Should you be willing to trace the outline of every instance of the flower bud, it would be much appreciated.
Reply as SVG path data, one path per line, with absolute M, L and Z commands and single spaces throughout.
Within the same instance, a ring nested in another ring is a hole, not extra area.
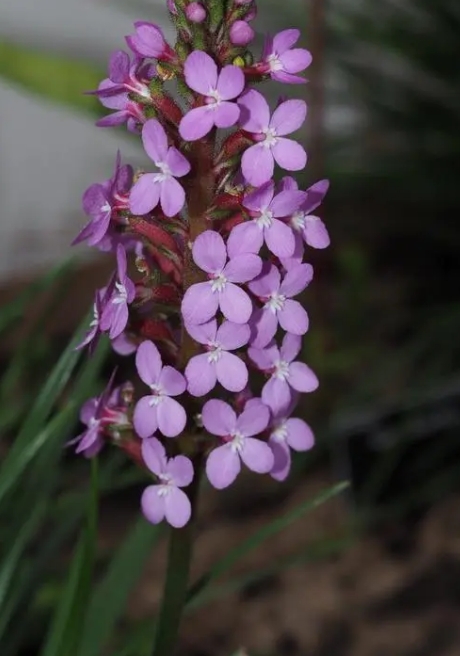
M 185 12 L 188 20 L 195 23 L 199 23 L 203 22 L 206 18 L 206 11 L 202 4 L 196 2 L 192 2 L 186 7 Z
M 250 27 L 246 21 L 242 20 L 236 20 L 232 25 L 229 32 L 230 40 L 233 45 L 240 46 L 245 46 L 249 44 L 253 39 L 255 35 L 254 30 Z

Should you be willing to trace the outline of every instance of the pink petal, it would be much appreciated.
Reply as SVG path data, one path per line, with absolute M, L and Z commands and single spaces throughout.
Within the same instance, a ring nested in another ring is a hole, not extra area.
M 135 358 L 136 366 L 139 376 L 144 383 L 149 386 L 157 383 L 161 373 L 162 367 L 162 359 L 157 347 L 153 342 L 146 340 L 139 345 Z
M 284 441 L 280 442 L 270 437 L 269 444 L 273 452 L 274 462 L 272 470 L 270 471 L 270 475 L 276 480 L 282 482 L 287 478 L 291 467 L 291 458 L 290 449 Z
M 217 379 L 215 364 L 209 362 L 207 354 L 201 354 L 191 358 L 187 365 L 184 373 L 187 380 L 187 391 L 193 396 L 198 397 L 206 395 L 215 387 Z
M 289 297 L 295 296 L 303 291 L 311 281 L 313 277 L 313 268 L 309 263 L 304 263 L 292 267 L 285 276 L 280 288 L 281 293 Z
M 184 72 L 186 81 L 188 86 L 195 91 L 207 97 L 212 90 L 216 89 L 218 72 L 216 64 L 212 58 L 204 52 L 199 50 L 194 50 L 187 58 L 184 65 Z
M 283 309 L 278 312 L 278 317 L 279 323 L 283 330 L 284 330 L 295 335 L 303 335 L 308 331 L 309 323 L 308 314 L 298 302 L 289 299 L 285 301 Z
M 229 261 L 224 268 L 223 273 L 228 280 L 233 283 L 243 283 L 252 280 L 260 274 L 262 267 L 262 261 L 260 257 L 251 253 L 243 253 L 245 254 L 237 255 L 229 260 Z
M 297 42 L 300 37 L 300 31 L 296 29 L 286 29 L 276 34 L 273 38 L 272 46 L 273 52 L 275 52 L 279 55 L 283 53 L 289 49 Z
M 179 126 L 179 131 L 182 138 L 187 141 L 194 141 L 200 139 L 209 133 L 214 125 L 214 114 L 212 109 L 207 105 L 192 109 L 181 119 Z
M 166 464 L 166 453 L 164 447 L 157 438 L 152 437 L 142 440 L 141 447 L 142 457 L 144 462 L 150 471 L 157 475 L 159 475 L 165 472 Z
M 314 184 L 306 190 L 307 198 L 305 202 L 302 206 L 302 210 L 307 214 L 309 214 L 315 210 L 319 206 L 323 200 L 329 188 L 329 180 L 323 179 Z
M 186 388 L 186 382 L 183 375 L 171 366 L 165 366 L 162 370 L 158 381 L 167 396 L 177 396 L 183 393 Z
M 129 55 L 125 52 L 121 50 L 117 50 L 112 52 L 109 59 L 109 68 L 110 78 L 113 82 L 118 83 L 123 83 L 125 79 L 129 74 L 130 62 Z
M 306 243 L 310 246 L 317 249 L 322 249 L 327 248 L 330 244 L 330 238 L 326 227 L 322 220 L 317 217 L 309 215 L 306 220 L 306 224 L 303 233 Z
M 283 411 L 284 409 L 288 407 L 292 399 L 292 393 L 288 384 L 286 381 L 271 377 L 263 387 L 261 397 L 263 402 L 276 414 Z
M 227 444 L 216 448 L 209 454 L 206 464 L 206 475 L 211 484 L 217 489 L 223 489 L 232 484 L 238 475 L 241 469 L 241 464 L 239 456 L 231 449 L 231 444 Z
M 299 354 L 301 347 L 302 340 L 300 336 L 287 333 L 283 339 L 282 345 L 280 351 L 281 359 L 287 362 L 292 362 L 297 355 Z
M 174 147 L 170 147 L 167 154 L 166 159 L 166 163 L 170 169 L 173 176 L 176 177 L 182 177 L 186 175 L 190 172 L 191 167 L 189 161 L 185 158 L 183 154 Z
M 234 227 L 231 232 L 227 242 L 228 256 L 232 258 L 238 255 L 246 253 L 258 253 L 263 245 L 263 230 L 253 221 L 247 221 L 249 222 L 242 223 Z
M 287 52 L 280 57 L 280 60 L 283 65 L 285 71 L 290 74 L 298 73 L 305 70 L 312 62 L 312 55 L 307 49 L 296 48 Z
M 269 126 L 270 118 L 270 109 L 268 104 L 263 95 L 259 92 L 255 90 L 249 90 L 240 96 L 238 103 L 241 109 L 239 126 L 250 133 L 260 133 Z
M 272 79 L 283 83 L 290 84 L 306 84 L 306 79 L 300 76 L 290 74 L 282 70 L 277 71 L 273 71 L 270 75 Z
M 277 136 L 284 136 L 296 131 L 301 127 L 305 120 L 307 112 L 307 106 L 304 100 L 291 99 L 281 103 L 273 113 L 270 123 L 270 127 L 275 129 Z
M 293 190 L 297 191 L 298 189 L 298 184 L 296 180 L 292 177 L 290 176 L 285 176 L 281 179 L 280 183 L 280 187 L 279 185 L 280 192 L 283 191 L 293 191 Z
M 295 190 L 289 190 L 287 191 L 282 191 L 275 197 L 270 205 L 270 209 L 275 217 L 288 217 L 301 207 L 302 203 L 306 200 L 307 196 L 306 192 Z
M 192 482 L 194 474 L 192 462 L 186 456 L 179 455 L 169 460 L 166 467 L 166 471 L 172 476 L 175 485 L 179 487 L 186 487 Z
M 217 86 L 217 90 L 223 100 L 227 100 L 234 99 L 242 93 L 245 85 L 245 77 L 241 68 L 233 65 L 225 65 L 222 69 L 218 77 Z
M 274 362 L 280 358 L 280 354 L 275 342 L 268 344 L 265 349 L 250 347 L 248 350 L 248 354 L 250 358 L 259 369 L 263 371 L 268 371 L 274 366 Z
M 236 426 L 237 417 L 230 405 L 220 400 L 213 399 L 206 402 L 202 411 L 202 418 L 203 424 L 207 431 L 213 435 L 224 437 L 230 435 Z
M 246 195 L 243 200 L 243 206 L 252 211 L 262 211 L 270 206 L 274 196 L 275 185 L 274 185 L 273 181 L 269 181 L 261 186 L 261 187 L 247 194 Z
M 313 447 L 314 443 L 314 436 L 310 427 L 302 420 L 298 418 L 291 418 L 286 421 L 286 427 L 288 431 L 286 440 L 290 447 L 297 451 L 306 451 Z
M 167 437 L 175 437 L 181 433 L 185 427 L 187 418 L 184 408 L 174 399 L 165 396 L 157 406 L 158 426 L 160 431 Z
M 147 438 L 152 436 L 156 431 L 158 427 L 157 414 L 157 406 L 151 406 L 150 403 L 154 397 L 152 396 L 145 396 L 138 401 L 135 407 L 133 417 L 133 423 L 137 434 L 142 438 Z
M 248 285 L 249 289 L 257 296 L 264 298 L 269 297 L 273 292 L 277 292 L 279 290 L 281 277 L 279 272 L 276 266 L 268 262 L 264 262 L 262 270 L 258 277 L 251 281 Z
M 205 282 L 195 284 L 188 288 L 185 293 L 182 301 L 181 310 L 184 321 L 188 324 L 199 324 L 204 323 L 215 317 L 219 304 L 219 295 L 213 292 L 209 282 Z
M 257 439 L 249 437 L 245 439 L 243 447 L 241 451 L 241 458 L 245 464 L 251 471 L 262 474 L 270 472 L 274 464 L 274 458 L 272 450 L 267 443 Z
M 131 190 L 129 199 L 131 212 L 136 215 L 143 215 L 148 213 L 158 204 L 160 197 L 160 186 L 156 181 L 156 174 L 151 174 L 145 173 L 139 178 Z
M 186 324 L 185 327 L 188 334 L 196 341 L 201 344 L 205 345 L 215 340 L 217 332 L 217 323 L 215 319 L 213 319 L 208 322 L 198 325 L 190 324 Z
M 226 248 L 222 237 L 216 231 L 210 230 L 206 230 L 197 237 L 193 245 L 193 258 L 198 267 L 208 273 L 216 273 L 222 271 L 225 265 L 227 258 Z
M 251 328 L 251 346 L 257 348 L 263 348 L 268 345 L 275 335 L 277 330 L 278 324 L 277 316 L 269 309 L 262 309 L 255 312 L 251 318 L 250 324 Z
M 271 149 L 261 144 L 256 144 L 245 151 L 242 157 L 242 171 L 245 178 L 249 183 L 256 187 L 260 186 L 268 181 L 272 178 L 274 170 L 274 162 Z
M 242 347 L 248 342 L 250 334 L 250 327 L 246 324 L 238 324 L 228 321 L 224 321 L 219 328 L 216 335 L 216 341 L 226 350 L 231 351 Z
M 160 183 L 160 203 L 164 214 L 168 217 L 172 217 L 182 210 L 185 202 L 185 193 L 183 188 L 177 180 L 171 177 Z
M 212 110 L 214 124 L 219 128 L 225 129 L 234 126 L 237 122 L 239 118 L 240 114 L 240 109 L 236 103 L 228 102 L 223 101 L 216 109 Z
M 301 170 L 306 167 L 307 157 L 306 152 L 302 146 L 293 140 L 284 138 L 279 138 L 276 144 L 272 147 L 273 156 L 278 165 L 282 168 L 289 171 L 296 171 Z
M 142 129 L 142 139 L 145 151 L 148 155 L 156 164 L 165 162 L 168 149 L 168 145 L 167 136 L 164 129 L 157 119 L 149 119 L 144 125 Z
M 87 425 L 90 423 L 91 419 L 95 417 L 96 408 L 98 407 L 98 398 L 91 398 L 84 403 L 80 410 L 79 418 L 81 422 Z
M 141 498 L 141 505 L 143 514 L 150 523 L 157 524 L 161 522 L 165 515 L 165 511 L 164 496 L 159 495 L 160 485 L 149 485 L 144 491 Z
M 266 405 L 259 401 L 259 403 L 252 402 L 249 406 L 247 404 L 244 410 L 238 418 L 236 426 L 238 431 L 247 437 L 250 437 L 258 434 L 262 432 L 267 428 L 270 418 L 270 412 Z
M 248 382 L 248 371 L 244 362 L 237 356 L 231 353 L 225 353 L 225 351 L 215 365 L 215 370 L 219 383 L 227 390 L 231 392 L 240 392 L 245 388 Z
M 304 246 L 302 236 L 300 232 L 294 231 L 295 247 L 294 252 L 291 257 L 287 258 L 280 258 L 281 263 L 285 270 L 288 271 L 302 263 L 303 258 L 304 254 Z
M 313 371 L 305 364 L 301 362 L 294 362 L 290 364 L 289 373 L 289 383 L 292 387 L 294 389 L 299 392 L 311 392 L 317 389 L 319 385 L 319 381 Z
M 191 504 L 189 499 L 183 491 L 173 486 L 164 498 L 164 504 L 165 518 L 170 525 L 175 528 L 181 528 L 187 524 L 191 516 Z
M 280 258 L 289 257 L 293 255 L 295 247 L 295 239 L 293 231 L 288 225 L 277 219 L 273 219 L 270 227 L 264 229 L 264 233 L 265 241 L 269 250 L 275 255 Z
M 110 339 L 114 339 L 118 337 L 125 329 L 128 321 L 129 315 L 128 308 L 126 303 L 119 303 L 121 304 L 116 304 L 112 316 L 110 329 L 109 334 Z M 105 331 L 104 324 L 104 313 L 101 320 L 101 326 Z
M 248 322 L 252 312 L 252 303 L 247 293 L 233 283 L 227 283 L 224 290 L 219 295 L 219 306 L 225 318 L 236 323 L 244 324 Z

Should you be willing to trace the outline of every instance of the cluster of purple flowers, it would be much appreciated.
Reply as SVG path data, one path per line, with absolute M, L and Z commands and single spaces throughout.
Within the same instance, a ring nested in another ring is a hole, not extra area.
M 318 379 L 309 366 L 298 360 L 302 337 L 309 328 L 308 314 L 296 298 L 313 278 L 312 265 L 303 262 L 305 247 L 324 248 L 330 244 L 325 224 L 313 212 L 321 204 L 329 185 L 325 179 L 303 191 L 290 175 L 274 180 L 275 165 L 284 172 L 302 171 L 308 159 L 304 149 L 292 136 L 304 123 L 308 109 L 304 100 L 283 100 L 272 112 L 266 98 L 250 84 L 268 79 L 287 84 L 302 83 L 299 74 L 312 62 L 309 51 L 295 47 L 300 32 L 290 28 L 268 39 L 258 62 L 246 49 L 255 34 L 249 24 L 257 12 L 254 0 L 230 0 L 222 17 L 213 6 L 185 0 L 168 0 L 168 7 L 179 36 L 175 48 L 167 43 L 159 26 L 139 21 L 126 41 L 132 55 L 117 50 L 110 59 L 109 75 L 94 92 L 113 113 L 98 122 L 102 126 L 126 124 L 129 130 L 139 134 L 151 163 L 146 171 L 135 172 L 117 156 L 114 174 L 110 179 L 93 185 L 84 193 L 83 208 L 90 220 L 75 240 L 116 255 L 116 269 L 105 287 L 96 291 L 93 320 L 81 345 L 93 348 L 102 333 L 108 334 L 117 353 L 135 356 L 136 372 L 148 391 L 137 400 L 130 385 L 112 390 L 112 381 L 102 396 L 85 403 L 81 418 L 88 428 L 77 440 L 77 451 L 92 457 L 108 439 L 117 444 L 153 474 L 153 482 L 144 492 L 141 506 L 147 519 L 155 524 L 165 518 L 172 526 L 181 527 L 191 518 L 190 501 L 185 491 L 204 459 L 206 474 L 214 488 L 225 488 L 235 480 L 243 464 L 251 470 L 283 481 L 289 473 L 291 452 L 310 449 L 315 438 L 304 420 L 292 416 L 301 394 L 316 390 Z M 255 378 L 249 389 L 249 370 Z

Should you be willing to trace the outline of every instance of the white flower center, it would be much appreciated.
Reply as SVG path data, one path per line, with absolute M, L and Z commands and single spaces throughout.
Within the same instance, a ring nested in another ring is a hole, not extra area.
M 117 292 L 112 300 L 113 305 L 114 304 L 119 304 L 127 302 L 127 291 L 125 285 L 119 282 L 118 281 L 115 285 Z
M 275 441 L 279 443 L 285 442 L 288 434 L 288 430 L 286 425 L 286 421 L 283 421 L 277 425 L 275 429 L 271 433 L 271 438 Z
M 101 212 L 104 212 L 105 214 L 109 213 L 110 214 L 112 210 L 111 205 L 110 205 L 107 200 L 106 202 L 101 208 Z
M 214 110 L 218 108 L 222 100 L 222 98 L 220 94 L 217 90 L 218 89 L 210 89 L 208 92 L 207 96 L 207 100 L 210 99 L 208 100 L 212 101 L 207 103 L 207 107 L 212 110 Z
M 261 229 L 270 227 L 272 225 L 273 217 L 273 213 L 267 209 L 264 209 L 256 220 L 256 223 Z
M 268 309 L 275 314 L 279 311 L 283 309 L 286 300 L 286 296 L 275 292 L 270 295 L 269 300 L 265 304 L 264 308 Z
M 162 473 L 158 475 L 158 477 L 162 484 L 158 487 L 158 496 L 163 497 L 168 495 L 171 491 L 174 484 L 173 478 L 172 478 L 171 474 L 167 473 Z
M 222 272 L 213 275 L 215 276 L 210 280 L 211 288 L 213 292 L 222 292 L 225 288 L 227 282 L 226 278 Z
M 287 380 L 289 377 L 289 362 L 283 361 L 284 360 L 279 360 L 274 363 L 274 369 L 273 376 L 280 380 Z
M 93 428 L 100 425 L 100 420 L 95 418 L 96 417 L 91 417 L 89 421 L 88 427 L 91 428 Z
M 277 142 L 276 130 L 273 128 L 267 127 L 262 131 L 265 136 L 265 141 L 261 142 L 264 147 L 269 148 L 273 147 Z
M 291 227 L 295 230 L 300 231 L 304 229 L 306 221 L 306 217 L 305 213 L 301 211 L 296 211 L 292 216 L 290 222 Z
M 273 72 L 278 71 L 283 69 L 283 65 L 279 57 L 276 53 L 273 53 L 268 56 L 267 60 L 266 60 L 269 66 L 271 72 L 272 71 Z
M 208 345 L 209 350 L 208 357 L 208 362 L 210 363 L 214 363 L 218 361 L 221 357 L 223 349 L 222 349 L 221 345 L 216 342 L 212 342 L 208 343 Z
M 239 431 L 235 431 L 231 433 L 232 440 L 230 443 L 231 449 L 233 452 L 240 453 L 243 448 L 245 440 L 245 436 L 241 433 Z
M 96 303 L 94 303 L 93 308 L 93 318 L 89 325 L 90 328 L 97 326 L 99 323 L 99 314 Z
M 151 407 L 159 405 L 159 404 L 162 400 L 164 395 L 164 391 L 161 385 L 159 384 L 151 384 L 150 388 L 152 392 L 152 396 L 150 400 L 149 401 L 149 406 Z
M 153 179 L 154 183 L 160 183 L 172 177 L 171 171 L 169 166 L 164 162 L 154 162 L 160 171 L 160 172 L 155 174 Z

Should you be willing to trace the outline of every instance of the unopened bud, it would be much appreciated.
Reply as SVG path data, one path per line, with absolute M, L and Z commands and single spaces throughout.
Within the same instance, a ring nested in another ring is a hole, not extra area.
M 253 39 L 255 35 L 254 30 L 250 27 L 246 21 L 242 20 L 236 20 L 232 25 L 229 33 L 231 42 L 233 45 L 242 46 L 248 45 Z
M 202 4 L 198 2 L 192 2 L 186 7 L 185 12 L 188 20 L 195 23 L 199 23 L 203 22 L 206 18 L 206 11 Z

